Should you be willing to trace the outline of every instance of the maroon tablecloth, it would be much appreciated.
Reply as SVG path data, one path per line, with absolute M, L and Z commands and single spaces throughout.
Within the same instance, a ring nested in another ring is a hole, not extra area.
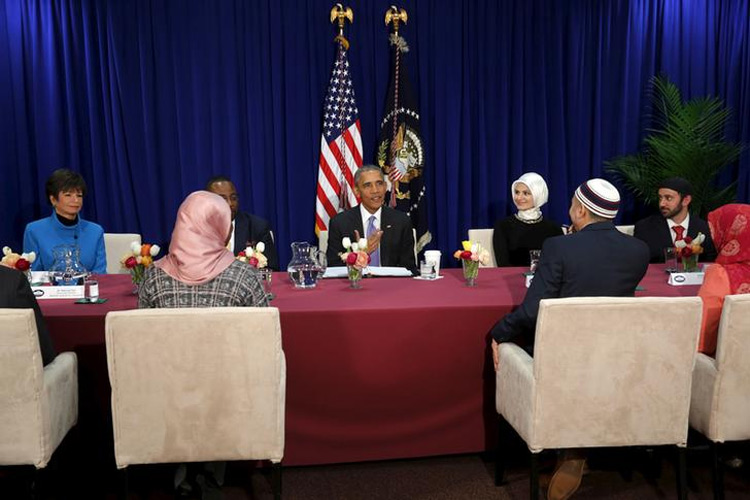
M 285 464 L 292 465 L 369 460 L 481 451 L 493 447 L 496 421 L 494 406 L 494 379 L 488 345 L 488 331 L 495 322 L 521 302 L 525 293 L 522 268 L 498 269 L 480 269 L 477 288 L 464 287 L 460 270 L 444 270 L 445 278 L 432 282 L 403 278 L 375 278 L 362 280 L 362 290 L 349 290 L 347 280 L 323 280 L 315 290 L 294 290 L 284 273 L 275 273 L 273 288 L 277 296 L 272 305 L 280 308 L 284 351 L 287 358 L 287 395 Z M 104 343 L 104 316 L 110 311 L 137 307 L 128 275 L 108 275 L 100 278 L 100 294 L 110 300 L 102 305 L 74 305 L 72 301 L 42 300 L 42 308 L 58 351 L 73 350 L 83 354 L 81 377 L 95 377 L 96 407 L 105 415 L 109 404 Z M 662 266 L 651 266 L 638 295 L 696 295 L 697 286 L 668 287 Z

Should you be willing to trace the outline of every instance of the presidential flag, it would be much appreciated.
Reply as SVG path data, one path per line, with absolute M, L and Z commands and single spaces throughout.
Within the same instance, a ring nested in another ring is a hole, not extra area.
M 342 39 L 337 42 L 337 54 L 324 103 L 324 113 L 317 187 L 316 216 L 316 234 L 327 229 L 330 218 L 340 212 L 359 203 L 354 191 L 354 173 L 362 164 L 363 151 L 358 113 L 347 54 L 347 47 Z
M 405 62 L 405 56 L 408 51 L 406 41 L 397 33 L 392 33 L 389 38 L 391 49 L 391 75 L 384 114 L 382 120 L 376 156 L 376 162 L 384 171 L 387 176 L 389 192 L 389 206 L 405 212 L 410 217 L 417 234 L 416 243 L 418 252 L 431 241 L 432 236 L 428 229 L 427 220 L 426 190 L 424 180 L 425 155 L 420 132 L 420 117 L 417 105 L 417 100 L 412 90 Z

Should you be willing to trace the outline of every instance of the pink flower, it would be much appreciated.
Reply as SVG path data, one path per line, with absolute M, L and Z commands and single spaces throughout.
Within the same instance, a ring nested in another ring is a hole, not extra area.
M 353 252 L 351 252 L 347 254 L 346 259 L 346 264 L 349 265 L 354 265 L 357 261 L 357 253 Z
M 472 254 L 471 251 L 467 250 L 463 250 L 460 256 L 461 259 L 467 260 L 471 259 Z
M 134 268 L 137 264 L 137 260 L 134 256 L 130 256 L 124 263 L 125 267 L 129 269 L 130 269 Z
M 26 271 L 30 268 L 30 264 L 29 261 L 23 258 L 19 258 L 15 265 L 15 268 L 20 271 Z
M 254 256 L 249 258 L 248 263 L 250 265 L 257 268 L 258 266 L 259 260 Z
M 356 256 L 356 261 L 354 264 L 354 266 L 360 269 L 362 269 L 367 266 L 370 260 L 370 259 L 369 255 L 365 252 L 360 251 L 355 254 Z

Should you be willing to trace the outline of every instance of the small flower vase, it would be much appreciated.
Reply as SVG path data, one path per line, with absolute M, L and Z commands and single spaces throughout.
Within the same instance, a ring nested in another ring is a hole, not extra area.
M 681 261 L 683 272 L 699 272 L 698 261 L 698 254 L 693 254 L 687 257 L 683 256 Z
M 478 273 L 479 266 L 479 262 L 467 259 L 462 259 L 463 269 L 463 275 L 465 279 L 465 283 L 467 287 L 472 287 L 476 286 L 476 280 Z
M 135 295 L 138 295 L 140 290 L 141 285 L 144 279 L 145 275 L 144 269 L 142 265 L 138 265 L 130 270 L 131 276 L 131 280 L 133 284 L 133 289 L 132 293 Z
M 359 269 L 354 266 L 348 265 L 347 267 L 348 271 L 349 287 L 353 289 L 360 289 L 361 287 L 362 269 Z

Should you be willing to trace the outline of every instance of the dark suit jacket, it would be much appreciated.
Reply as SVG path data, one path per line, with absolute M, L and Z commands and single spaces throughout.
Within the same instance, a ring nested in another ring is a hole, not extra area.
M 270 225 L 265 219 L 240 211 L 235 218 L 235 226 L 234 253 L 235 255 L 244 250 L 248 246 L 253 246 L 259 242 L 263 242 L 265 246 L 264 254 L 268 260 L 268 266 L 275 271 L 279 271 L 279 265 L 277 253 L 271 233 Z
M 492 336 L 498 342 L 505 342 L 523 334 L 533 334 L 536 322 L 540 300 L 547 298 L 610 296 L 620 297 L 633 296 L 636 287 L 646 273 L 648 266 L 648 247 L 642 241 L 619 232 L 611 222 L 600 222 L 587 225 L 584 229 L 571 235 L 551 237 L 545 240 L 539 264 L 535 276 L 522 304 L 513 312 L 505 316 L 492 330 Z
M 46 365 L 53 361 L 56 355 L 40 309 L 31 289 L 29 283 L 24 274 L 16 270 L 0 265 L 0 308 L 34 309 L 36 324 L 43 364 Z M 0 328 L 0 334 L 2 334 L 2 328 Z
M 380 244 L 380 262 L 382 266 L 404 267 L 416 274 L 417 268 L 414 255 L 414 238 L 410 218 L 402 212 L 383 205 L 381 215 L 381 222 L 380 226 L 383 231 Z M 363 238 L 365 234 L 359 205 L 333 217 L 329 224 L 328 245 L 326 254 L 329 266 L 344 266 L 338 254 L 344 251 L 342 241 L 343 237 L 349 237 L 354 240 L 356 229 Z
M 650 256 L 650 262 L 655 263 L 664 263 L 664 248 L 673 246 L 669 227 L 665 218 L 660 214 L 656 214 L 639 221 L 635 224 L 634 232 L 634 236 L 644 241 L 649 246 Z M 711 262 L 715 260 L 717 253 L 714 245 L 711 239 L 710 231 L 707 223 L 695 215 L 691 214 L 687 235 L 695 238 L 700 231 L 706 236 L 703 246 L 704 251 L 699 257 L 699 261 L 704 261 Z

